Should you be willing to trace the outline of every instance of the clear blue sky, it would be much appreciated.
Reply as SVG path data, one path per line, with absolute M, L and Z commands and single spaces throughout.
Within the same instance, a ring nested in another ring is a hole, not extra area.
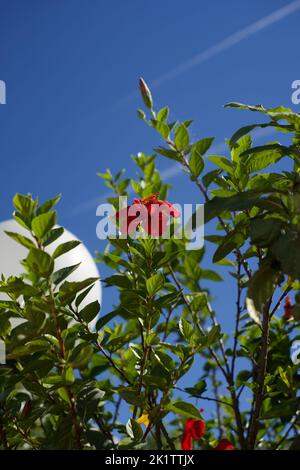
M 223 104 L 233 100 L 256 104 L 291 106 L 291 82 L 299 78 L 299 32 L 300 10 L 298 1 L 293 12 L 276 21 L 257 22 L 290 3 L 282 0 L 263 1 L 257 0 L 204 1 L 194 0 L 187 2 L 170 0 L 158 1 L 50 0 L 0 0 L 0 79 L 7 83 L 7 105 L 0 105 L 1 136 L 0 141 L 1 170 L 0 175 L 0 220 L 10 218 L 12 209 L 11 199 L 16 192 L 29 192 L 43 200 L 61 192 L 64 196 L 59 206 L 60 222 L 82 239 L 91 251 L 105 247 L 96 238 L 96 204 L 108 192 L 95 173 L 109 167 L 115 172 L 124 166 L 132 176 L 134 169 L 129 156 L 141 150 L 148 154 L 159 142 L 158 136 L 136 118 L 136 108 L 141 105 L 136 91 L 138 76 L 157 84 L 153 91 L 158 106 L 170 104 L 172 118 L 196 120 L 191 132 L 194 137 L 215 135 L 217 144 L 230 136 L 237 127 L 257 119 L 256 115 L 223 108 Z M 174 185 L 169 198 L 172 202 L 203 202 L 182 173 L 169 181 Z M 214 289 L 215 305 L 224 307 L 224 297 L 229 292 L 220 286 Z M 111 309 L 112 297 L 106 289 L 104 295 L 104 313 Z M 190 67 L 176 68 L 204 52 Z M 161 160 L 158 167 L 166 169 L 170 162 Z

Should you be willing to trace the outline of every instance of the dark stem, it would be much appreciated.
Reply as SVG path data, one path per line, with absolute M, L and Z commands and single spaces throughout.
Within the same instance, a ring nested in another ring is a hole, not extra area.
M 233 379 L 234 377 L 235 365 L 237 353 L 238 340 L 239 330 L 239 325 L 241 313 L 241 285 L 240 281 L 241 271 L 241 265 L 240 260 L 237 256 L 237 289 L 236 310 L 235 332 L 234 335 L 234 343 L 232 356 L 231 373 Z
M 163 423 L 161 422 L 160 424 L 161 430 L 171 450 L 176 450 L 176 448 L 172 440 L 169 436 L 167 431 Z
M 63 362 L 65 359 L 65 352 L 64 341 L 62 337 L 60 324 L 56 308 L 54 294 L 52 288 L 51 282 L 49 280 L 48 284 L 49 296 L 49 302 L 52 316 L 55 324 L 56 336 L 59 343 L 60 353 L 60 358 Z M 72 421 L 75 433 L 75 447 L 78 449 L 82 449 L 81 436 L 81 425 L 78 423 L 77 416 L 75 400 L 73 393 L 69 386 L 65 387 L 68 397 L 70 406 L 69 407 L 70 416 Z M 60 369 L 64 366 L 60 365 Z
M 98 341 L 97 340 L 96 344 L 98 348 L 109 362 L 112 368 L 130 385 L 133 385 L 126 375 L 115 363 L 112 358 L 104 349 Z
M 100 415 L 95 415 L 94 418 L 99 428 L 102 432 L 107 438 L 111 443 L 113 448 L 116 449 L 117 449 L 117 447 L 114 441 L 113 435 L 112 434 L 108 428 L 105 425 Z
M 272 298 L 270 298 L 268 302 L 264 305 L 263 311 L 262 328 L 261 348 L 259 361 L 258 363 L 256 377 L 257 389 L 254 396 L 254 402 L 253 411 L 250 422 L 249 430 L 248 445 L 248 449 L 254 449 L 255 447 L 257 435 L 259 427 L 259 422 L 262 405 L 263 404 L 265 376 L 267 367 L 268 352 L 269 330 L 269 324 L 270 318 L 269 309 L 271 304 Z

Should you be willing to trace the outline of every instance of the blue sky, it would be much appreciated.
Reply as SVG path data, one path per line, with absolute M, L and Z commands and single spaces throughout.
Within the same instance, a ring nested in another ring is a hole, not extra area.
M 109 167 L 115 172 L 125 167 L 130 175 L 135 175 L 130 155 L 141 151 L 148 153 L 160 143 L 157 135 L 136 118 L 136 108 L 142 105 L 136 91 L 139 75 L 154 85 L 153 93 L 157 107 L 169 104 L 173 119 L 194 119 L 191 135 L 195 138 L 216 135 L 216 145 L 231 135 L 236 128 L 257 119 L 256 115 L 223 108 L 223 104 L 233 101 L 274 106 L 279 104 L 291 106 L 291 83 L 299 77 L 298 43 L 299 39 L 300 2 L 247 0 L 240 0 L 202 2 L 195 0 L 184 2 L 165 0 L 140 1 L 64 0 L 0 0 L 0 79 L 5 81 L 7 89 L 7 105 L 0 105 L 1 138 L 0 143 L 1 166 L 0 179 L 0 220 L 10 218 L 12 210 L 11 199 L 16 192 L 29 192 L 43 200 L 59 193 L 64 195 L 59 207 L 60 222 L 82 239 L 92 252 L 105 246 L 96 239 L 96 205 L 108 191 L 95 174 Z M 174 203 L 202 202 L 201 197 L 183 174 L 179 173 L 168 181 L 173 185 L 169 199 Z M 214 289 L 215 307 L 224 306 L 224 298 L 229 292 L 219 285 Z M 103 313 L 111 309 L 112 295 L 105 289 L 103 301 Z M 169 161 L 159 160 L 159 168 L 168 171 Z

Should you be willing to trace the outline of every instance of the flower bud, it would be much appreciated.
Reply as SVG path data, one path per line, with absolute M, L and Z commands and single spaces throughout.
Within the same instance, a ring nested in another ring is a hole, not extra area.
M 152 109 L 153 105 L 153 102 L 151 93 L 147 85 L 143 79 L 144 78 L 140 78 L 139 81 L 139 88 L 144 102 L 147 108 Z

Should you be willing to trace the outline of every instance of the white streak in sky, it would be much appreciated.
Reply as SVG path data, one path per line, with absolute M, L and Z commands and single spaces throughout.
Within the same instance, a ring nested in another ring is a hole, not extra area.
M 296 0 L 276 10 L 244 28 L 228 36 L 219 42 L 194 56 L 157 78 L 149 82 L 150 89 L 154 89 L 186 72 L 191 69 L 201 64 L 218 55 L 222 52 L 263 30 L 293 13 L 297 11 L 300 7 L 300 0 Z M 122 102 L 126 102 L 130 101 L 138 95 L 136 91 L 129 94 L 120 101 Z
M 248 26 L 236 32 L 177 66 L 149 83 L 151 89 L 156 88 L 169 81 L 175 78 L 196 66 L 201 64 L 216 56 L 226 50 L 272 25 L 300 9 L 300 0 L 296 0 L 274 11 L 268 15 L 260 19 Z M 94 198 L 79 205 L 72 211 L 71 215 L 76 215 L 87 211 L 95 207 L 99 204 L 105 201 L 107 197 L 111 195 L 111 191 L 97 198 Z M 182 171 L 179 165 L 174 165 L 162 171 L 162 178 L 167 180 L 176 176 Z M 220 144 L 216 147 L 212 148 L 213 153 L 225 152 L 225 144 Z M 128 102 L 137 96 L 137 92 L 133 92 L 121 100 L 123 102 Z

